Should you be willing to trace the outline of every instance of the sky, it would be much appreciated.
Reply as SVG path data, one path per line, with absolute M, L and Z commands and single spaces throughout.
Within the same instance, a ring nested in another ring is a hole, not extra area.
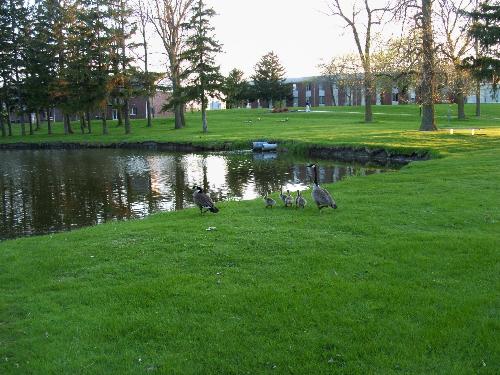
M 329 61 L 333 56 L 355 51 L 352 34 L 349 29 L 345 29 L 339 18 L 326 15 L 328 0 L 207 0 L 207 4 L 215 9 L 217 14 L 212 23 L 215 28 L 216 39 L 223 44 L 224 53 L 217 57 L 223 74 L 227 74 L 233 67 L 242 70 L 248 79 L 253 74 L 255 65 L 263 55 L 273 50 L 279 57 L 289 79 L 317 75 L 321 74 L 318 65 L 323 61 Z M 152 35 L 152 43 L 157 51 L 162 49 L 157 37 Z M 154 64 L 154 68 L 158 69 L 158 58 Z M 344 0 L 347 5 L 350 0 Z

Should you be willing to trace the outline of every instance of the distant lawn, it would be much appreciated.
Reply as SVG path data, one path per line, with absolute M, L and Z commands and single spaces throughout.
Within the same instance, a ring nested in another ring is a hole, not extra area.
M 243 145 L 258 137 L 299 144 L 362 145 L 400 149 L 428 149 L 445 157 L 411 164 L 397 172 L 352 178 L 328 186 L 340 208 L 319 213 L 306 192 L 309 205 L 303 210 L 281 208 L 265 209 L 262 200 L 219 203 L 220 213 L 201 216 L 197 209 L 157 214 L 143 220 L 107 224 L 59 234 L 0 242 L 0 374 L 500 374 L 500 356 L 500 105 L 483 105 L 483 118 L 449 122 L 452 128 L 482 127 L 481 135 L 418 132 L 418 108 L 414 106 L 376 107 L 375 124 L 362 124 L 361 108 L 334 108 L 334 113 L 295 113 L 272 115 L 263 110 L 209 112 L 209 135 L 202 135 L 198 114 L 189 114 L 187 129 L 172 131 L 172 120 L 156 121 L 152 130 L 144 128 L 144 122 L 134 122 L 132 141 L 233 142 Z M 110 137 L 100 137 L 96 121 L 93 135 L 14 137 L 8 141 L 65 139 L 75 141 L 123 141 L 122 129 L 113 129 Z M 439 126 L 448 127 L 445 105 L 438 107 Z
M 55 124 L 53 136 L 46 135 L 46 124 L 33 136 L 19 137 L 19 125 L 15 124 L 15 137 L 0 138 L 0 143 L 9 142 L 48 142 L 52 141 L 95 142 L 153 141 L 216 144 L 231 142 L 236 148 L 249 147 L 249 141 L 260 139 L 316 144 L 355 145 L 390 148 L 398 150 L 431 149 L 435 151 L 458 151 L 463 149 L 500 145 L 500 105 L 486 103 L 482 108 L 482 116 L 478 119 L 473 116 L 475 105 L 466 105 L 467 121 L 460 121 L 453 118 L 448 122 L 448 108 L 454 114 L 456 110 L 455 106 L 437 105 L 437 124 L 442 128 L 482 128 L 477 137 L 470 137 L 470 131 L 457 131 L 452 135 L 445 129 L 437 133 L 423 133 L 418 131 L 420 120 L 418 106 L 412 105 L 390 106 L 374 106 L 374 122 L 370 124 L 363 123 L 363 107 L 319 107 L 314 110 L 332 112 L 294 112 L 278 114 L 272 114 L 267 110 L 240 110 L 208 111 L 209 134 L 202 134 L 200 113 L 187 113 L 187 127 L 181 130 L 173 130 L 173 118 L 155 119 L 152 128 L 146 128 L 146 120 L 132 120 L 132 134 L 125 136 L 123 127 L 117 128 L 117 121 L 109 121 L 110 134 L 103 137 L 99 119 L 93 122 L 93 134 L 81 135 L 78 122 L 74 124 L 75 134 L 68 136 L 63 135 L 62 124 Z

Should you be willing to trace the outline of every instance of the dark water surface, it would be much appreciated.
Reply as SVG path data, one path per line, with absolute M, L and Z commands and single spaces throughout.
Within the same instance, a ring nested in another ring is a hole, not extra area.
M 285 154 L 222 153 L 200 154 L 188 154 L 130 150 L 18 150 L 20 151 L 0 151 L 0 239 L 57 232 L 108 221 L 144 217 L 154 212 L 176 210 L 192 206 L 192 186 L 196 184 L 207 188 L 215 201 L 251 199 L 261 195 L 266 191 L 279 191 L 281 185 L 290 190 L 305 189 L 311 182 L 306 166 L 310 161 Z M 335 182 L 346 176 L 379 173 L 388 168 L 343 164 L 330 161 L 319 161 L 320 182 Z

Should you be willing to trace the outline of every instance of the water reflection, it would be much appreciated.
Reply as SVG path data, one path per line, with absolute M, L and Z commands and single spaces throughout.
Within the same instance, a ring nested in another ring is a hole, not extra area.
M 109 221 L 143 217 L 157 211 L 179 210 L 192 205 L 192 185 L 199 185 L 208 190 L 215 201 L 231 199 L 251 199 L 270 191 L 278 191 L 282 185 L 286 189 L 295 190 L 306 187 L 310 180 L 307 161 L 280 154 L 225 153 L 211 154 L 184 154 L 121 150 L 40 150 L 36 151 L 1 151 L 0 156 L 0 239 L 36 234 L 50 233 Z M 362 175 L 381 172 L 382 168 L 374 168 L 321 161 L 319 172 L 320 182 L 335 182 L 347 175 Z

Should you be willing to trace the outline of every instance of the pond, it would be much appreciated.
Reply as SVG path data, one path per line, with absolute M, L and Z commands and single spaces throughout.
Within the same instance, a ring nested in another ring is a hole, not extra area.
M 262 195 L 267 191 L 279 191 L 281 186 L 292 191 L 310 186 L 310 172 L 306 166 L 310 161 L 293 155 L 268 153 L 232 152 L 203 154 L 193 153 L 187 154 L 137 150 L 106 149 L 102 150 L 21 150 L 0 152 L 0 239 L 58 232 L 109 221 L 144 217 L 155 212 L 177 210 L 192 206 L 192 185 L 204 186 L 209 192 L 214 201 L 252 199 Z M 390 168 L 351 165 L 329 161 L 319 161 L 319 182 L 327 183 L 339 181 L 346 176 L 380 173 Z

